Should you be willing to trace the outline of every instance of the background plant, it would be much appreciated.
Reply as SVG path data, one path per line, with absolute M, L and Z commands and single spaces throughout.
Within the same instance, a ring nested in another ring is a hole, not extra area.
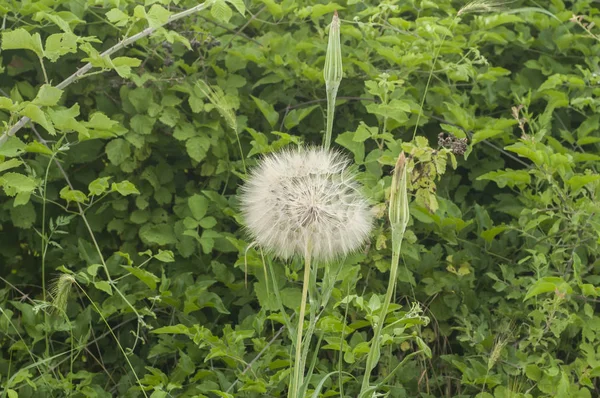
M 327 26 L 335 9 L 340 14 L 345 79 L 339 88 L 332 144 L 352 155 L 362 184 L 379 212 L 371 246 L 347 259 L 337 272 L 323 277 L 334 288 L 315 328 L 313 372 L 309 394 L 358 396 L 372 333 L 371 321 L 379 314 L 391 260 L 391 237 L 385 209 L 394 164 L 401 150 L 412 154 L 410 222 L 403 241 L 394 305 L 390 305 L 389 330 L 371 380 L 392 396 L 590 397 L 598 395 L 598 230 L 598 47 L 597 14 L 591 2 L 552 0 L 542 12 L 534 1 L 516 1 L 490 13 L 459 13 L 466 3 L 451 1 L 316 2 L 312 1 L 214 1 L 209 8 L 175 22 L 121 50 L 108 61 L 98 53 L 198 3 L 183 1 L 58 1 L 0 2 L 3 21 L 0 81 L 3 131 L 8 131 L 25 115 L 33 120 L 0 146 L 0 265 L 3 286 L 0 290 L 0 384 L 6 396 L 280 396 L 286 393 L 290 340 L 282 324 L 298 303 L 300 263 L 271 263 L 268 275 L 279 284 L 279 298 L 267 292 L 261 252 L 248 251 L 248 286 L 244 274 L 245 241 L 236 196 L 245 169 L 260 156 L 291 144 L 321 142 L 325 128 L 326 92 L 323 80 Z M 71 285 L 64 315 L 52 310 L 43 288 L 61 274 L 72 275 L 81 287 Z M 234 130 L 197 83 L 201 80 L 215 88 L 236 116 Z M 97 67 L 60 92 L 55 87 L 89 61 Z M 413 332 L 431 347 L 431 359 L 410 355 L 418 350 L 417 340 L 402 337 Z M 409 307 L 410 302 L 421 302 L 422 316 Z M 427 327 L 411 320 L 429 317 Z M 457 170 L 447 165 L 455 154 Z M 386 378 L 399 362 L 403 367 Z

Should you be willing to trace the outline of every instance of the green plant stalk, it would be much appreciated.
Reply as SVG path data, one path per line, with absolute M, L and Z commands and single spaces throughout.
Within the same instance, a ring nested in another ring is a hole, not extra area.
M 331 140 L 333 124 L 335 109 L 335 103 L 337 95 L 339 85 L 331 87 L 327 90 L 326 96 L 327 96 L 327 117 L 326 131 L 324 139 L 324 143 L 323 147 L 327 150 L 331 147 Z
M 288 397 L 297 398 L 302 382 L 304 370 L 304 361 L 302 361 L 302 348 L 303 326 L 306 309 L 306 304 L 308 293 L 308 288 L 310 283 L 311 265 L 311 249 L 310 242 L 307 246 L 305 254 L 304 275 L 302 294 L 296 337 L 295 357 L 292 381 L 288 393 Z
M 392 240 L 393 244 L 392 253 L 392 260 L 388 285 L 384 301 L 381 310 L 378 323 L 375 329 L 374 335 L 371 341 L 371 345 L 366 362 L 366 366 L 361 388 L 361 395 L 369 388 L 371 372 L 378 362 L 380 350 L 379 343 L 386 315 L 388 311 L 395 289 L 400 255 L 400 251 L 406 226 L 401 224 L 398 228 L 392 227 Z

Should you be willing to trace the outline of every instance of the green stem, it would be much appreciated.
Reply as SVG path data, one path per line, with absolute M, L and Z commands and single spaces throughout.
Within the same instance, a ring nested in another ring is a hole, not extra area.
M 380 313 L 379 319 L 377 323 L 369 352 L 366 363 L 366 367 L 361 388 L 361 394 L 365 392 L 370 386 L 370 378 L 372 369 L 375 367 L 379 360 L 380 348 L 379 344 L 384 323 L 394 292 L 396 284 L 401 245 L 403 239 L 404 231 L 395 231 L 392 227 L 393 243 L 393 247 L 392 260 L 388 285 L 384 301 Z
M 331 140 L 333 124 L 335 109 L 335 104 L 338 88 L 338 86 L 334 86 L 327 90 L 327 110 L 326 131 L 324 139 L 324 144 L 323 146 L 325 150 L 329 149 L 331 145 Z
M 310 242 L 307 245 L 305 256 L 304 276 L 301 303 L 296 337 L 295 358 L 292 381 L 290 385 L 290 389 L 288 393 L 288 397 L 297 398 L 301 387 L 304 370 L 304 364 L 302 360 L 302 343 L 304 320 L 306 309 L 306 304 L 308 292 L 308 288 L 310 283 L 311 259 L 311 251 Z

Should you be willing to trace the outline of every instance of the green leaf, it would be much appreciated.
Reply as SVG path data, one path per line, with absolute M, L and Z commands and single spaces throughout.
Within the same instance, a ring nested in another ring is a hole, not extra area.
M 309 115 L 316 109 L 318 108 L 318 105 L 314 105 L 306 108 L 296 109 L 292 110 L 285 116 L 284 123 L 285 128 L 289 130 L 290 129 L 299 125 L 301 121 Z
M 204 217 L 208 209 L 209 202 L 206 197 L 201 195 L 195 194 L 188 198 L 188 205 L 191 211 L 194 218 L 199 221 Z
M 82 191 L 78 190 L 72 190 L 69 186 L 65 186 L 60 192 L 60 197 L 68 202 L 84 203 L 87 201 L 87 197 Z
M 122 266 L 127 270 L 133 275 L 149 287 L 150 289 L 155 290 L 157 286 L 157 284 L 160 280 L 160 278 L 153 274 L 141 268 L 134 267 L 130 266 Z
M 11 31 L 2 33 L 2 42 L 1 46 L 2 50 L 28 49 L 35 52 L 38 58 L 42 58 L 44 55 L 41 38 L 39 33 L 30 34 L 28 31 L 22 28 Z
M 504 231 L 508 229 L 508 227 L 504 225 L 499 225 L 501 226 L 496 226 L 481 233 L 481 237 L 487 241 L 489 243 L 491 243 L 496 236 Z
M 0 145 L 0 156 L 14 157 L 19 155 L 23 153 L 26 146 L 24 142 L 20 140 L 17 136 L 12 136 L 2 145 Z
M 151 28 L 156 28 L 166 24 L 171 14 L 168 10 L 158 4 L 153 4 L 150 9 L 147 13 L 147 19 Z
M 34 207 L 32 203 L 28 202 L 29 203 L 15 207 L 10 208 L 10 215 L 12 223 L 15 227 L 24 229 L 28 229 L 32 227 L 36 220 L 36 212 Z
M 491 128 L 484 128 L 486 129 L 479 130 L 474 133 L 472 137 L 472 144 L 474 144 L 482 141 L 486 139 L 492 138 L 505 132 L 503 130 Z
M 9 160 L 2 162 L 0 162 L 0 172 L 2 172 L 19 166 L 24 163 L 23 162 L 17 159 L 9 159 Z
M 0 175 L 0 186 L 3 186 L 7 195 L 12 196 L 20 192 L 33 192 L 37 185 L 36 180 L 28 176 L 17 173 L 9 172 L 4 174 Z
M 96 288 L 107 293 L 112 296 L 112 289 L 110 285 L 107 281 L 98 281 L 93 283 Z
M 277 122 L 279 118 L 279 114 L 275 111 L 273 105 L 272 105 L 261 99 L 253 96 L 251 96 L 257 106 L 263 115 L 267 120 L 270 126 L 273 128 Z
M 68 32 L 66 33 L 56 33 L 51 35 L 46 39 L 45 50 L 44 50 L 46 58 L 48 58 L 51 62 L 55 62 L 62 56 L 69 53 L 77 53 L 77 44 L 78 36 L 72 33 Z
M 106 145 L 105 152 L 108 158 L 113 165 L 119 165 L 131 156 L 131 151 L 129 143 L 122 138 L 118 138 L 111 141 Z
M 215 0 L 211 9 L 211 14 L 217 21 L 225 23 L 229 22 L 229 21 L 232 16 L 232 11 L 230 7 L 226 4 L 224 0 Z
M 48 84 L 41 85 L 41 87 L 36 97 L 32 103 L 36 105 L 43 106 L 52 106 L 56 105 L 59 101 L 62 95 L 63 91 L 59 89 Z
M 118 183 L 112 183 L 111 187 L 111 191 L 120 193 L 123 196 L 127 196 L 131 194 L 134 194 L 139 195 L 140 193 L 135 186 L 135 185 L 127 180 L 125 180 Z
M 108 176 L 110 177 L 104 177 L 98 178 L 91 182 L 90 182 L 88 186 L 89 196 L 95 195 L 96 196 L 102 195 L 109 187 L 109 182 L 108 182 L 112 177 Z
M 152 224 L 146 224 L 140 228 L 139 235 L 143 242 L 147 244 L 155 244 L 163 246 L 164 245 L 174 244 L 177 242 L 174 233 L 172 224 L 163 223 L 154 225 Z
M 187 152 L 191 159 L 197 162 L 201 162 L 205 158 L 210 147 L 210 142 L 208 138 L 204 136 L 196 136 L 198 137 L 193 137 L 186 141 L 186 148 Z
M 572 289 L 564 279 L 559 277 L 543 277 L 534 283 L 529 289 L 525 296 L 524 301 L 543 293 L 555 292 L 570 294 L 572 293 Z
M 120 77 L 125 78 L 130 77 L 131 73 L 131 67 L 137 67 L 141 64 L 141 60 L 136 58 L 126 57 L 118 57 L 110 61 L 113 67 Z
M 109 21 L 119 27 L 125 26 L 128 24 L 129 20 L 129 16 L 119 9 L 117 8 L 112 8 L 112 9 L 105 14 L 105 15 Z
M 159 250 L 159 254 L 154 255 L 154 258 L 158 260 L 166 263 L 170 262 L 174 262 L 175 260 L 173 252 L 169 250 Z
M 246 10 L 245 5 L 243 0 L 225 0 L 229 3 L 233 5 L 236 9 L 242 16 L 244 15 Z
M 24 109 L 20 111 L 20 115 L 29 117 L 30 119 L 46 129 L 49 134 L 54 135 L 56 134 L 54 127 L 48 121 L 45 114 L 39 107 L 31 103 L 26 105 Z
M 187 326 L 180 324 L 176 325 L 172 325 L 166 326 L 152 330 L 150 333 L 157 334 L 181 334 L 188 335 L 193 334 Z
M 489 172 L 482 175 L 477 178 L 478 181 L 485 180 L 490 180 L 496 182 L 499 187 L 502 188 L 508 185 L 510 187 L 518 186 L 522 186 L 530 184 L 531 180 L 531 176 L 527 170 L 517 170 L 505 169 L 507 170 Z
M 25 151 L 28 153 L 39 153 L 48 155 L 52 155 L 53 154 L 52 150 L 45 145 L 37 141 L 33 141 L 26 145 Z
M 590 174 L 586 175 L 576 175 L 567 180 L 567 182 L 573 191 L 577 191 L 584 186 L 590 183 L 595 182 L 600 180 L 600 175 L 596 174 Z

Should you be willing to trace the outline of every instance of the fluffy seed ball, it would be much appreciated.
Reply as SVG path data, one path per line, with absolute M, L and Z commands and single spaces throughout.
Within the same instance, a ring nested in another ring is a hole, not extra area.
M 348 160 L 339 153 L 317 148 L 284 151 L 266 156 L 255 169 L 242 189 L 241 205 L 247 228 L 252 236 L 259 245 L 282 258 L 287 259 L 295 255 L 304 255 L 308 244 L 315 260 L 329 260 L 345 255 L 361 246 L 368 237 L 372 224 L 372 218 L 368 203 L 359 191 L 353 175 L 347 171 Z

